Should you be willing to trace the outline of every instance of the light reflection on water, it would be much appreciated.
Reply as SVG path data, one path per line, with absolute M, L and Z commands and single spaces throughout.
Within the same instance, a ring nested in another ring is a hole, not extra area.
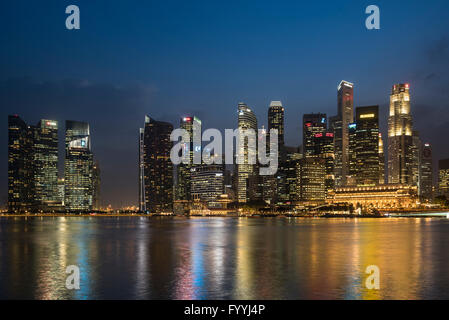
M 250 218 L 199 218 L 79 217 L 17 218 L 0 218 L 0 299 L 449 299 L 449 276 L 448 272 L 449 254 L 449 219 L 324 219 Z M 65 287 L 67 265 L 79 265 L 81 273 L 81 290 L 68 291 Z M 365 289 L 365 268 L 370 265 L 377 265 L 381 272 L 380 291 Z

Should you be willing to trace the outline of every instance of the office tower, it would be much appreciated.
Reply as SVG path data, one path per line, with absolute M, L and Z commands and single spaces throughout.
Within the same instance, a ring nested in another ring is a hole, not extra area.
M 338 87 L 338 115 L 332 119 L 335 138 L 334 144 L 336 161 L 336 186 L 342 186 L 346 185 L 346 180 L 349 173 L 349 124 L 353 123 L 354 119 L 353 94 L 354 84 L 343 80 L 340 83 Z
M 348 157 L 348 170 L 346 178 L 346 186 L 356 186 L 357 164 L 356 152 L 357 144 L 357 123 L 351 123 L 348 127 L 349 150 Z
M 31 131 L 25 122 L 18 115 L 8 116 L 8 211 L 16 213 L 26 212 L 31 210 L 32 194 L 32 138 Z
M 317 113 L 319 114 L 303 114 L 303 153 L 305 157 L 314 156 L 316 151 L 315 144 L 315 136 L 318 134 L 324 134 L 327 129 L 327 118 L 326 114 Z
M 380 176 L 379 153 L 379 106 L 369 106 L 365 107 L 356 107 L 355 150 L 355 179 L 356 185 L 361 187 L 368 186 L 375 186 L 379 184 Z
M 162 213 L 171 212 L 173 208 L 173 165 L 170 157 L 170 153 L 172 146 L 170 136 L 173 130 L 173 125 L 169 123 L 157 121 L 147 116 L 145 119 L 143 152 L 144 154 L 144 182 L 145 202 L 144 206 L 145 212 L 154 213 Z
M 413 158 L 412 151 L 413 147 L 412 126 L 412 119 L 410 111 L 410 88 L 409 84 L 397 84 L 392 87 L 392 92 L 390 96 L 390 110 L 388 122 L 388 182 L 394 184 L 402 184 L 411 185 L 413 182 Z
M 322 202 L 326 199 L 325 180 L 325 161 L 321 158 L 316 157 L 314 158 L 303 158 L 297 161 L 297 187 L 301 202 Z
M 257 165 L 250 163 L 249 159 L 256 159 L 257 163 L 257 146 L 251 146 L 249 143 L 249 139 L 246 139 L 243 134 L 240 138 L 240 150 L 237 151 L 243 159 L 242 164 L 237 164 L 238 179 L 237 184 L 237 196 L 238 202 L 243 203 L 248 202 L 250 199 L 251 190 L 249 190 L 250 179 L 254 179 L 254 176 L 257 175 Z M 245 103 L 239 103 L 238 108 L 238 127 L 244 134 L 248 130 L 254 130 L 255 134 L 257 131 L 257 118 L 251 109 Z M 257 136 L 256 138 L 255 144 L 257 144 Z
M 91 151 L 91 145 L 90 128 L 88 123 L 75 121 L 66 121 L 66 133 L 65 175 L 64 179 L 65 183 L 65 202 L 66 210 L 72 212 L 84 212 L 92 210 L 93 200 L 93 185 L 92 181 L 93 175 L 93 155 Z
M 318 157 L 323 159 L 325 166 L 325 190 L 327 195 L 328 191 L 334 188 L 335 186 L 334 163 L 335 159 L 334 150 L 334 136 L 333 132 L 326 132 L 324 133 L 317 133 L 314 138 L 315 140 L 315 149 L 314 154 Z
M 65 183 L 64 178 L 58 178 L 58 201 L 60 204 L 60 211 L 64 211 L 65 209 Z
M 423 144 L 420 160 L 420 171 L 419 186 L 418 191 L 419 189 L 419 195 L 422 202 L 433 202 L 433 176 L 432 153 L 432 148 L 430 144 L 426 143 L 427 144 Z
M 92 201 L 94 210 L 100 210 L 101 208 L 101 171 L 99 162 L 98 160 L 94 163 L 92 172 L 93 192 L 93 199 Z
M 267 155 L 269 155 L 271 149 L 270 140 L 270 129 L 278 129 L 278 170 L 275 175 L 265 176 L 261 176 L 259 180 L 261 185 L 259 186 L 260 192 L 260 199 L 272 205 L 277 201 L 278 176 L 280 179 L 281 169 L 284 164 L 285 160 L 284 143 L 285 145 L 284 136 L 285 131 L 284 118 L 284 108 L 282 105 L 281 101 L 271 101 L 268 111 L 268 120 L 267 149 Z
M 138 175 L 139 179 L 138 190 L 139 199 L 138 200 L 139 206 L 139 210 L 140 212 L 144 212 L 146 211 L 145 204 L 145 170 L 144 153 L 145 155 L 144 148 L 144 135 L 145 129 L 143 128 L 139 128 L 139 157 L 138 162 L 139 160 Z M 145 115 L 145 123 L 149 122 L 149 117 Z
M 195 201 L 201 201 L 209 204 L 210 203 L 217 200 L 224 192 L 224 182 L 223 165 L 214 164 L 210 165 L 204 165 L 199 165 L 193 168 L 191 176 L 192 188 L 191 186 L 192 199 Z
M 385 184 L 385 164 L 384 145 L 382 135 L 383 134 L 379 133 L 379 173 L 380 171 L 379 180 L 379 184 L 381 185 Z
M 58 194 L 58 126 L 56 121 L 50 120 L 41 120 L 37 126 L 29 126 L 21 119 L 16 115 L 8 117 L 8 207 L 11 212 L 52 212 L 58 210 L 60 205 Z
M 438 192 L 440 196 L 445 196 L 448 201 L 449 199 L 449 159 L 442 159 L 444 160 L 439 160 L 439 175 L 438 188 Z
M 422 143 L 418 131 L 413 131 L 412 134 L 412 143 L 410 147 L 411 161 L 411 185 L 416 186 L 417 186 L 419 190 L 420 182 L 420 169 L 422 150 Z
M 334 167 L 335 187 L 339 187 L 343 186 L 342 163 L 343 152 L 342 147 L 342 136 L 343 132 L 342 127 L 342 119 L 338 116 L 330 117 L 329 124 L 329 129 L 334 135 L 334 154 L 335 158 L 334 163 Z M 348 132 L 348 138 L 349 136 L 349 130 Z
M 32 127 L 33 133 L 33 145 L 32 158 L 34 170 L 33 171 L 33 200 L 36 211 L 47 212 L 58 210 L 61 204 L 58 200 L 58 122 L 50 120 L 41 120 L 36 127 Z
M 268 110 L 268 136 L 271 129 L 274 129 L 278 130 L 278 143 L 279 147 L 285 146 L 284 145 L 284 135 L 285 131 L 284 122 L 284 108 L 281 101 L 271 101 L 270 106 Z M 267 146 L 269 146 L 268 143 Z
M 190 164 L 186 164 L 182 163 L 177 166 L 177 184 L 175 189 L 176 191 L 176 200 L 191 200 L 191 170 L 195 167 L 194 160 L 194 151 L 201 152 L 201 145 L 197 146 L 194 143 L 193 128 L 196 127 L 199 131 L 201 136 L 201 120 L 194 116 L 188 116 L 186 117 L 182 117 L 180 121 L 180 128 L 186 130 L 189 134 L 189 142 L 183 146 L 185 152 L 187 153 L 190 160 Z
M 291 202 L 300 200 L 300 194 L 298 194 L 297 177 L 297 169 L 300 159 L 302 159 L 302 155 L 300 152 L 299 148 L 295 147 L 285 147 L 286 151 L 286 156 L 284 168 L 285 184 L 285 196 L 283 196 L 284 202 Z

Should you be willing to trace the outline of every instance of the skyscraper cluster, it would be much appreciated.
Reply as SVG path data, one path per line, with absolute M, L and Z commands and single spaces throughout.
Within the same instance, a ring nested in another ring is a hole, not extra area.
M 93 156 L 91 150 L 90 131 L 88 123 L 72 121 L 66 121 L 64 174 L 63 178 L 59 178 L 58 165 L 59 161 L 58 148 L 58 122 L 53 120 L 42 120 L 35 126 L 29 126 L 17 115 L 8 116 L 8 208 L 10 212 L 22 213 L 27 212 L 84 212 L 94 209 L 99 209 L 100 198 L 100 174 L 98 161 L 94 167 Z
M 432 149 L 429 143 L 421 143 L 418 132 L 413 129 L 409 84 L 397 84 L 392 87 L 388 120 L 388 138 L 384 138 L 380 132 L 379 121 L 381 116 L 378 105 L 354 107 L 354 83 L 341 81 L 337 89 L 337 115 L 328 118 L 324 113 L 304 114 L 302 120 L 302 146 L 285 146 L 285 108 L 280 101 L 272 101 L 268 108 L 268 129 L 261 132 L 267 132 L 267 155 L 274 146 L 270 144 L 269 131 L 275 128 L 278 132 L 278 169 L 275 175 L 260 175 L 260 163 L 251 163 L 249 159 L 257 154 L 257 149 L 250 147 L 248 139 L 243 138 L 236 153 L 242 156 L 243 161 L 229 169 L 229 165 L 181 164 L 172 168 L 169 159 L 171 143 L 169 139 L 171 125 L 147 118 L 145 128 L 140 130 L 140 206 L 142 211 L 169 210 L 172 201 L 187 204 L 196 201 L 212 202 L 228 189 L 233 189 L 229 196 L 240 206 L 257 202 L 275 209 L 285 206 L 325 203 L 331 193 L 339 192 L 366 191 L 373 197 L 380 196 L 381 192 L 416 193 L 421 203 L 433 202 L 434 194 L 432 156 Z M 258 123 L 256 115 L 248 105 L 242 102 L 237 105 L 237 127 L 244 132 L 251 129 L 257 133 Z M 193 145 L 192 128 L 195 121 L 201 128 L 201 122 L 196 116 L 181 117 L 180 127 L 189 132 L 190 142 L 185 144 L 184 149 L 192 159 L 193 149 L 203 147 Z M 440 190 L 447 190 L 446 173 L 449 169 L 440 169 Z M 445 163 L 440 163 L 440 167 L 445 167 Z M 149 135 L 149 130 L 156 130 Z M 383 151 L 386 144 L 388 151 Z M 384 158 L 388 153 L 388 161 Z

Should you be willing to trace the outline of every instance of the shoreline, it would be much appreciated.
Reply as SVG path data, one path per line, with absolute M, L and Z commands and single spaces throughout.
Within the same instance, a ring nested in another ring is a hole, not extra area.
M 260 215 L 262 214 L 246 215 L 231 214 L 225 215 L 193 215 L 143 214 L 93 214 L 14 214 L 0 214 L 0 218 L 60 218 L 64 217 L 72 218 L 76 217 L 83 218 L 117 218 L 121 217 L 152 218 L 322 218 L 326 219 L 335 218 L 341 218 L 356 219 L 360 218 L 365 219 L 371 218 L 372 219 L 408 218 L 449 218 L 449 214 L 442 211 L 438 212 L 432 211 L 434 212 L 395 212 L 391 214 L 375 215 L 361 214 L 363 215 L 339 214 L 328 214 L 316 215 L 306 214 L 302 215 L 282 214 L 274 214 Z

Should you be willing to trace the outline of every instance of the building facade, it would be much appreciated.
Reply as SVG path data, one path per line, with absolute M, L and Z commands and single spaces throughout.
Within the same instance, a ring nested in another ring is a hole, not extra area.
M 449 199 L 449 159 L 444 159 L 439 161 L 439 175 L 438 188 L 438 192 L 439 196 L 445 196 L 448 201 Z
M 58 125 L 57 121 L 49 120 L 41 120 L 36 127 L 32 127 L 33 133 L 33 155 L 32 159 L 34 168 L 33 173 L 33 200 L 36 211 L 45 212 L 52 212 L 60 209 L 60 202 L 58 198 Z
M 330 204 L 351 204 L 354 208 L 371 209 L 408 209 L 417 208 L 419 205 L 419 199 L 417 189 L 416 187 L 407 185 L 392 185 L 388 184 L 371 187 L 351 187 L 337 188 L 330 193 L 327 202 Z
M 347 182 L 347 177 L 349 174 L 349 126 L 354 120 L 354 84 L 344 80 L 339 83 L 337 94 L 338 112 L 337 116 L 333 120 L 333 125 L 335 137 L 334 148 L 335 146 L 336 166 L 336 186 L 344 186 Z
M 64 172 L 65 192 L 65 206 L 67 211 L 72 212 L 84 212 L 92 210 L 93 202 L 93 155 L 91 149 L 91 144 L 90 127 L 88 123 L 75 121 L 66 121 L 65 156 L 65 168 Z
M 33 175 L 32 148 L 33 144 L 31 131 L 26 123 L 18 115 L 12 115 L 8 117 L 8 210 L 12 213 L 21 213 L 31 211 L 32 199 L 32 179 Z
M 244 135 L 241 135 L 239 144 L 241 149 L 237 150 L 243 160 L 241 164 L 237 164 L 237 173 L 238 177 L 237 186 L 237 198 L 239 203 L 245 203 L 251 200 L 250 195 L 256 193 L 248 188 L 256 185 L 249 180 L 254 180 L 258 174 L 257 169 L 257 136 L 253 144 L 250 143 L 249 139 L 245 139 Z M 253 130 L 257 133 L 257 119 L 253 111 L 244 103 L 239 103 L 238 108 L 238 127 L 244 134 L 248 130 Z M 256 159 L 255 164 L 251 163 L 250 159 Z
M 397 84 L 393 86 L 390 98 L 390 108 L 388 122 L 388 183 L 393 184 L 398 184 L 413 185 L 413 127 L 410 106 L 410 88 L 409 84 Z
M 352 166 L 351 175 L 354 177 L 355 185 L 360 187 L 365 186 L 375 186 L 379 184 L 380 176 L 379 145 L 379 106 L 369 106 L 365 107 L 356 107 L 356 116 L 355 129 L 354 127 L 355 134 L 351 136 L 351 147 L 350 154 L 353 159 L 351 162 Z
M 213 206 L 213 203 L 217 201 L 219 197 L 223 195 L 224 191 L 224 176 L 223 165 L 214 164 L 210 165 L 199 165 L 192 169 L 192 173 L 191 177 L 192 181 L 192 185 L 191 189 L 193 201 L 200 201 L 205 203 L 210 206 Z
M 172 144 L 170 137 L 173 130 L 173 125 L 166 122 L 157 121 L 147 116 L 145 119 L 143 152 L 144 178 L 144 212 L 153 213 L 163 213 L 172 212 L 173 208 L 173 165 L 169 155 L 172 148 Z
M 189 142 L 183 145 L 183 152 L 188 155 L 190 162 L 189 164 L 182 163 L 177 166 L 176 170 L 177 174 L 176 195 L 176 200 L 184 200 L 188 201 L 192 199 L 191 196 L 191 176 L 193 168 L 197 165 L 194 162 L 194 154 L 195 150 L 201 152 L 201 145 L 196 145 L 194 141 L 194 128 L 198 129 L 201 136 L 201 120 L 195 116 L 187 116 L 180 119 L 180 128 L 186 130 L 189 135 Z
M 41 120 L 37 126 L 28 126 L 18 115 L 8 116 L 8 207 L 10 212 L 54 212 L 60 210 L 61 203 L 58 194 L 58 125 L 57 121 L 49 120 Z
M 316 136 L 320 134 L 325 134 L 327 130 L 327 118 L 326 114 L 320 114 L 322 113 L 314 114 L 303 114 L 303 151 L 304 157 L 316 156 L 316 150 L 317 152 L 316 143 Z

